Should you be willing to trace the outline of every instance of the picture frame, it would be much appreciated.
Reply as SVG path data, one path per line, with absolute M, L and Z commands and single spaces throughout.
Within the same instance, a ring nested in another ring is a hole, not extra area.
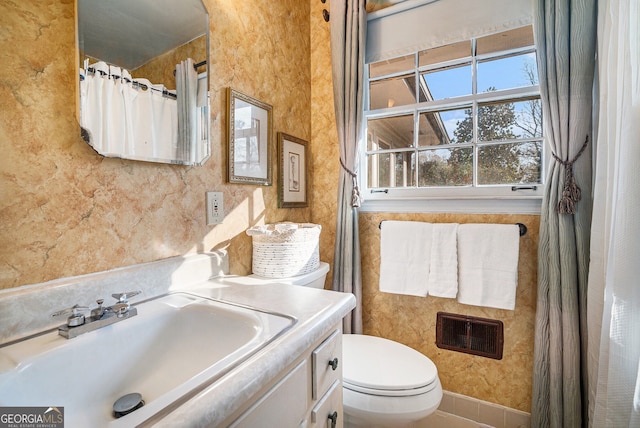
M 272 139 L 273 129 L 272 106 L 229 87 L 227 91 L 227 109 L 228 115 L 227 138 L 227 167 L 228 183 L 250 184 L 268 186 L 272 186 Z
M 280 132 L 278 132 L 278 139 L 279 167 L 278 190 L 278 203 L 280 208 L 293 208 L 308 207 L 308 178 L 307 174 L 308 168 L 308 159 L 307 150 L 308 142 L 299 138 Z

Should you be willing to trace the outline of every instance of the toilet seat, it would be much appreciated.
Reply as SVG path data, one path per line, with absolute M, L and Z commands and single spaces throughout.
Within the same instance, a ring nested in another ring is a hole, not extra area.
M 344 387 L 350 390 L 370 395 L 394 397 L 414 396 L 427 393 L 439 385 L 437 369 L 435 365 L 428 357 L 405 345 L 386 339 L 374 336 L 345 334 L 343 338 L 343 381 Z
M 357 392 L 369 395 L 373 395 L 387 397 L 403 397 L 423 394 L 427 393 L 436 387 L 438 385 L 435 381 L 428 385 L 422 386 L 424 387 L 402 390 L 395 390 L 372 388 L 366 388 L 344 381 L 343 384 L 344 388 Z

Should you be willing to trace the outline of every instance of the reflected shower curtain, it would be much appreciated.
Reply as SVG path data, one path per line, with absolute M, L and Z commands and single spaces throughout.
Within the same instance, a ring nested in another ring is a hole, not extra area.
M 197 119 L 198 75 L 194 67 L 194 61 L 190 58 L 187 59 L 176 65 L 176 79 L 178 123 L 177 158 L 190 162 L 195 162 L 197 154 L 196 151 L 198 146 Z
M 591 179 L 592 99 L 595 62 L 596 0 L 534 0 L 534 23 L 542 102 L 545 119 L 545 138 L 553 155 L 548 174 L 541 214 L 538 256 L 538 292 L 536 316 L 532 405 L 532 427 L 549 428 L 583 427 L 587 420 L 586 323 L 586 300 L 589 254 L 589 235 L 591 220 Z
M 333 290 L 354 294 L 356 301 L 356 307 L 343 321 L 343 333 L 362 333 L 362 289 L 361 262 L 359 245 L 358 208 L 360 204 L 357 181 L 358 145 L 361 129 L 363 106 L 364 50 L 366 27 L 365 0 L 331 0 L 331 47 L 335 111 L 339 145 L 341 167 L 339 176 L 338 205 L 332 287 Z
M 81 95 L 80 114 L 81 126 L 88 132 L 91 146 L 101 154 L 107 156 L 123 156 L 142 160 L 154 158 L 163 159 L 175 159 L 177 135 L 177 101 L 162 95 L 167 89 L 162 85 L 154 85 L 149 80 L 140 78 L 133 80 L 127 70 L 99 61 L 88 66 L 86 70 L 80 70 L 81 77 L 80 88 Z
M 640 273 L 640 177 L 637 165 L 640 158 L 640 26 L 640 3 L 636 0 L 600 0 L 598 22 L 599 118 L 594 193 L 594 212 L 591 237 L 591 256 L 588 299 L 589 323 L 589 427 L 640 427 L 640 288 L 638 284 Z

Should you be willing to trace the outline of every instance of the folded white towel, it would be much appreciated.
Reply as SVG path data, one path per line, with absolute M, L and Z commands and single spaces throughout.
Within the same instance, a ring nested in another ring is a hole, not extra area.
M 465 304 L 513 310 L 515 306 L 519 245 L 519 227 L 515 225 L 477 224 L 461 224 L 458 228 L 458 259 L 459 279 L 458 302 Z
M 428 279 L 428 294 L 432 296 L 451 298 L 455 298 L 458 291 L 458 267 L 457 244 L 457 223 L 437 223 L 433 225 L 433 233 L 430 262 L 430 269 Z
M 379 290 L 383 292 L 411 295 L 425 297 L 427 292 L 433 225 L 429 223 L 404 221 L 387 221 L 382 222 L 381 229 L 380 274 Z

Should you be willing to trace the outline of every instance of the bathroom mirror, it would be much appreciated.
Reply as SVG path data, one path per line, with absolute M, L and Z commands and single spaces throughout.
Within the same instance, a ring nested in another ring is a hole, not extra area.
M 210 157 L 209 56 L 209 15 L 201 0 L 77 0 L 77 18 L 80 84 L 80 121 L 83 139 L 102 156 L 165 163 L 191 165 L 202 165 Z

